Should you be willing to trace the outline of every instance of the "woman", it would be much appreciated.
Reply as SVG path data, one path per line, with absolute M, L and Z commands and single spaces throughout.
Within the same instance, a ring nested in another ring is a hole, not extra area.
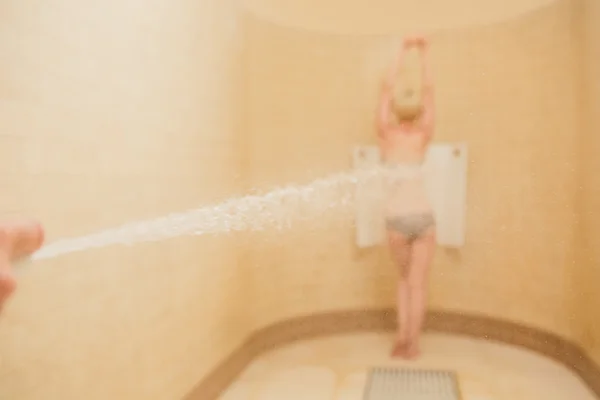
M 0 312 L 4 304 L 16 288 L 16 282 L 12 270 L 12 264 L 16 261 L 22 258 L 30 255 L 41 247 L 44 239 L 44 234 L 43 229 L 40 224 L 33 222 L 20 221 L 18 222 L 6 222 L 0 223 Z
M 428 273 L 436 245 L 435 232 L 435 222 L 432 208 L 426 195 L 421 169 L 434 129 L 433 89 L 427 69 L 427 42 L 421 38 L 405 39 L 398 62 L 384 83 L 381 95 L 378 117 L 378 131 L 383 158 L 387 166 L 404 173 L 402 177 L 388 181 L 386 210 L 385 214 L 388 239 L 394 262 L 399 268 L 400 278 L 398 284 L 397 303 L 398 333 L 392 355 L 407 358 L 416 358 L 419 354 L 419 339 L 426 311 Z M 422 106 L 418 112 L 409 118 L 397 106 L 394 100 L 393 81 L 405 50 L 415 46 L 420 52 L 423 71 Z

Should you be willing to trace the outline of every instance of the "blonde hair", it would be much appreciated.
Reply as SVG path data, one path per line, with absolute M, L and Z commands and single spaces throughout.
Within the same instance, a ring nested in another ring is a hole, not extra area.
M 398 121 L 413 121 L 419 118 L 423 111 L 423 105 L 422 101 L 415 101 L 411 102 L 407 101 L 399 104 L 394 100 L 392 107 L 393 113 Z
M 402 64 L 399 68 L 393 95 L 393 111 L 397 118 L 402 121 L 413 120 L 419 117 L 423 110 L 423 81 L 420 54 L 416 49 L 410 49 L 406 51 Z

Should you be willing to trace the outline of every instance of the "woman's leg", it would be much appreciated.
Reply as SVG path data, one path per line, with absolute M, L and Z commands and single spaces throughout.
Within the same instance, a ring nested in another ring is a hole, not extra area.
M 413 242 L 411 250 L 408 272 L 409 312 L 408 322 L 409 330 L 408 336 L 407 355 L 410 359 L 419 355 L 419 340 L 426 313 L 427 305 L 427 298 L 428 278 L 430 266 L 433 259 L 436 244 L 435 233 L 435 229 L 433 228 Z
M 399 277 L 397 287 L 397 295 L 396 299 L 397 313 L 397 332 L 396 343 L 392 353 L 393 356 L 402 356 L 409 338 L 409 293 L 408 288 L 407 273 L 410 254 L 410 244 L 404 235 L 395 231 L 391 230 L 388 233 L 389 245 L 395 265 L 398 269 Z

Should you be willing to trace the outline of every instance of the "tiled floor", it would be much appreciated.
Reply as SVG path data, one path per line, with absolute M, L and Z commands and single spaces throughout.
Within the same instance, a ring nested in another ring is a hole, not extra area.
M 594 396 L 572 372 L 558 363 L 531 352 L 496 343 L 440 334 L 426 334 L 423 340 L 423 354 L 419 360 L 412 362 L 391 360 L 388 356 L 392 341 L 392 336 L 373 334 L 362 334 L 327 338 L 294 344 L 265 355 L 254 362 L 223 396 L 221 400 L 361 400 L 366 380 L 367 369 L 372 366 L 385 366 L 394 365 L 418 368 L 439 368 L 457 371 L 464 400 L 597 400 Z

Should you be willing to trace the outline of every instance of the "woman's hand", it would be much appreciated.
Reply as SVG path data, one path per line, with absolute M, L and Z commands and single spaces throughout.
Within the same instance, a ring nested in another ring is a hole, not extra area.
M 421 50 L 425 50 L 427 46 L 427 40 L 422 36 L 419 35 L 415 36 L 410 36 L 405 38 L 403 44 L 403 50 L 413 47 L 417 47 Z

